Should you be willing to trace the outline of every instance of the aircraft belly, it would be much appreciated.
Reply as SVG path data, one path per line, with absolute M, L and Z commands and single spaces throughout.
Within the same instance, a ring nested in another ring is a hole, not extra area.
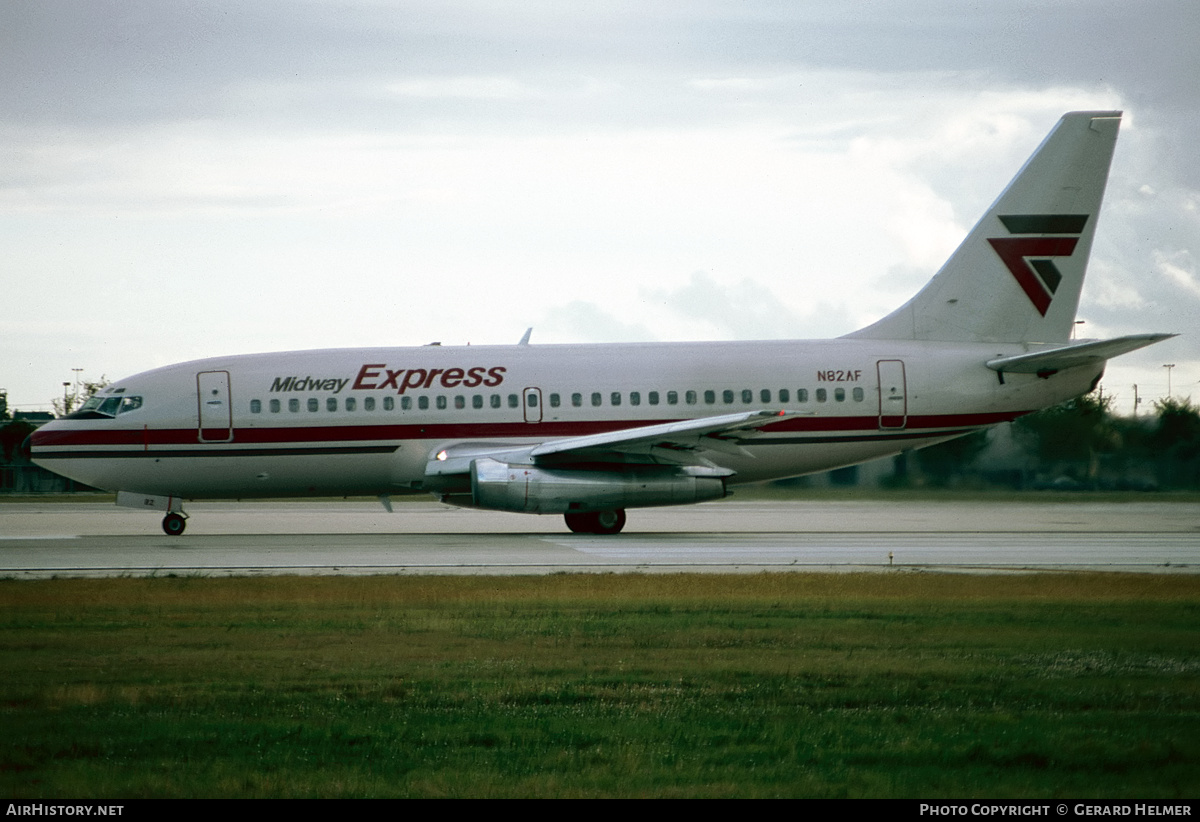
M 101 489 L 190 498 L 243 498 L 300 495 L 374 495 L 390 491 L 391 454 L 261 455 L 239 456 L 235 454 L 170 456 L 148 456 L 132 453 L 128 456 L 107 456 L 102 458 L 57 460 L 47 456 L 38 460 L 48 469 Z

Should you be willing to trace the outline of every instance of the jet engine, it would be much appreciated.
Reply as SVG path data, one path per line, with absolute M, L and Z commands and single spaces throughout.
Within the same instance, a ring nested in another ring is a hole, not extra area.
M 454 494 L 445 501 L 465 506 L 504 511 L 544 514 L 606 511 L 631 507 L 679 505 L 723 498 L 726 494 L 724 476 L 708 475 L 705 469 L 631 465 L 592 469 L 564 468 L 546 468 L 530 465 L 506 463 L 485 457 L 472 460 L 470 471 L 470 502 Z

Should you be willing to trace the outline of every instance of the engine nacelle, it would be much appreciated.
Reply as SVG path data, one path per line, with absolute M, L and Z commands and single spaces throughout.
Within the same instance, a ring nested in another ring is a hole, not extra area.
M 628 466 L 612 470 L 585 470 L 542 468 L 530 465 L 508 464 L 488 458 L 477 458 L 471 464 L 471 506 L 485 509 L 542 514 L 601 511 L 627 508 L 687 504 L 723 498 L 727 493 L 723 476 L 702 474 L 703 469 L 667 468 L 660 466 Z M 446 501 L 462 504 L 459 500 L 450 499 Z

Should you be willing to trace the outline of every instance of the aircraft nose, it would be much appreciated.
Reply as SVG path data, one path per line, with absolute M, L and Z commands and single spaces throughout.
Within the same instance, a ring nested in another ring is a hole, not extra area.
M 37 463 L 33 456 L 33 445 L 44 445 L 48 430 L 55 428 L 58 420 L 53 420 L 35 429 L 31 430 L 15 449 L 14 456 L 24 461 Z

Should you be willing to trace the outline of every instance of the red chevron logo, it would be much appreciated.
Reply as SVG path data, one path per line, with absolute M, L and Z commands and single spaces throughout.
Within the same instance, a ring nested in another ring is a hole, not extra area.
M 999 218 L 1011 234 L 1063 234 L 1075 236 L 1051 237 L 1005 237 L 987 239 L 1039 313 L 1044 317 L 1063 276 L 1050 258 L 1072 256 L 1089 215 L 1012 215 Z
M 989 238 L 989 242 L 1042 316 L 1046 314 L 1061 276 L 1051 260 L 1045 258 L 1071 256 L 1078 241 L 1077 237 L 1063 238 Z M 1030 257 L 1037 258 L 1030 262 Z

